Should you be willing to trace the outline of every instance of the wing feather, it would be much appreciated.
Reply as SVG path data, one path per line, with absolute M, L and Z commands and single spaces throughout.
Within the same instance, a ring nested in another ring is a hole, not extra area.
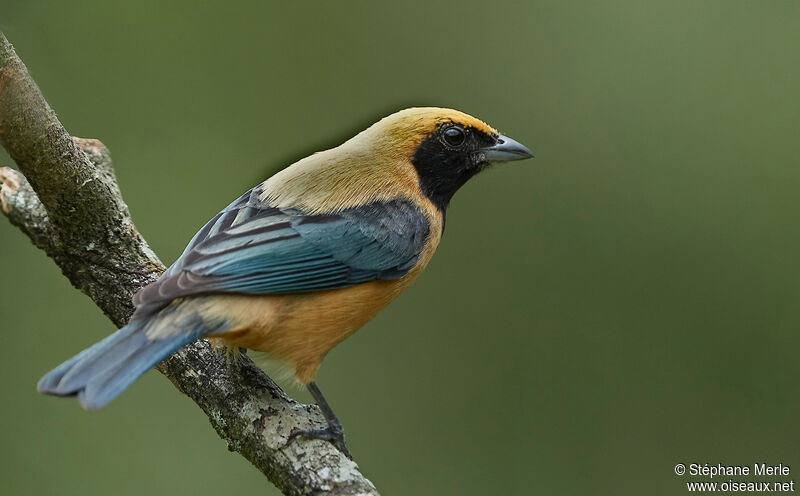
M 275 294 L 315 291 L 345 287 L 374 280 L 400 278 L 414 266 L 424 248 L 429 229 L 428 219 L 420 209 L 410 201 L 399 199 L 374 203 L 327 215 L 308 215 L 298 210 L 280 209 L 261 203 L 257 187 L 243 195 L 209 221 L 195 236 L 179 259 L 156 281 L 135 295 L 134 302 L 137 307 L 134 319 L 144 317 L 162 308 L 176 298 L 205 293 L 226 293 Z

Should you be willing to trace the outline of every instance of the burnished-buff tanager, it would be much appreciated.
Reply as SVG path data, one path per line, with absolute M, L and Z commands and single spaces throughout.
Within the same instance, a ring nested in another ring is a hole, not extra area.
M 183 253 L 158 280 L 141 289 L 134 297 L 136 309 L 128 325 L 59 366 L 42 378 L 37 386 L 42 393 L 64 396 L 76 395 L 83 407 L 92 411 L 109 403 L 145 372 L 181 347 L 204 336 L 217 338 L 229 347 L 259 350 L 287 364 L 301 383 L 306 384 L 328 420 L 329 428 L 300 432 L 303 436 L 329 439 L 347 454 L 341 426 L 313 380 L 326 353 L 365 324 L 412 283 L 427 266 L 440 241 L 445 223 L 445 211 L 452 196 L 466 181 L 491 163 L 532 158 L 530 150 L 475 118 L 458 111 L 440 108 L 410 108 L 386 117 L 339 146 L 301 159 L 248 191 L 215 216 L 195 235 Z

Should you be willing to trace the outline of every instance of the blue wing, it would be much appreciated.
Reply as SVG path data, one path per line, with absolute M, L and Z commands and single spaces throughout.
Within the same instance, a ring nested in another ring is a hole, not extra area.
M 345 287 L 369 281 L 402 277 L 415 265 L 425 245 L 429 230 L 429 222 L 424 213 L 410 201 L 398 199 L 384 202 L 377 202 L 328 215 L 309 215 L 297 210 L 274 208 L 259 201 L 259 188 L 254 188 L 243 195 L 205 225 L 195 236 L 179 259 L 169 268 L 159 280 L 140 291 L 134 298 L 137 309 L 134 319 L 150 314 L 177 298 L 196 294 L 225 292 L 259 294 L 276 294 L 314 291 Z

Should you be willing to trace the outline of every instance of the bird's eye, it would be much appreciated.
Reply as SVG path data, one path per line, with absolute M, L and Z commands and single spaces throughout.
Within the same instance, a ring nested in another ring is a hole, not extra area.
M 458 148 L 464 144 L 466 140 L 466 135 L 465 130 L 457 126 L 452 126 L 445 129 L 442 133 L 442 140 L 445 145 L 451 148 Z

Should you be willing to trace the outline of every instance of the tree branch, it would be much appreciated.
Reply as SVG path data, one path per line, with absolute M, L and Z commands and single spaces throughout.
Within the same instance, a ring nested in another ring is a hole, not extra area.
M 73 286 L 89 296 L 117 326 L 125 325 L 133 311 L 132 294 L 157 278 L 165 268 L 135 229 L 116 182 L 108 150 L 99 140 L 71 138 L 61 124 L 5 37 L 0 32 L 0 141 L 23 173 L 0 167 L 0 207 L 5 215 L 56 262 Z M 288 435 L 296 428 L 322 427 L 326 424 L 317 406 L 299 404 L 290 398 L 246 356 L 232 363 L 216 352 L 206 340 L 200 340 L 179 351 L 159 365 L 158 369 L 207 414 L 212 425 L 231 451 L 239 452 L 260 470 L 285 494 L 377 495 L 376 488 L 358 472 L 358 467 L 327 442 L 318 440 L 297 440 L 287 445 Z

